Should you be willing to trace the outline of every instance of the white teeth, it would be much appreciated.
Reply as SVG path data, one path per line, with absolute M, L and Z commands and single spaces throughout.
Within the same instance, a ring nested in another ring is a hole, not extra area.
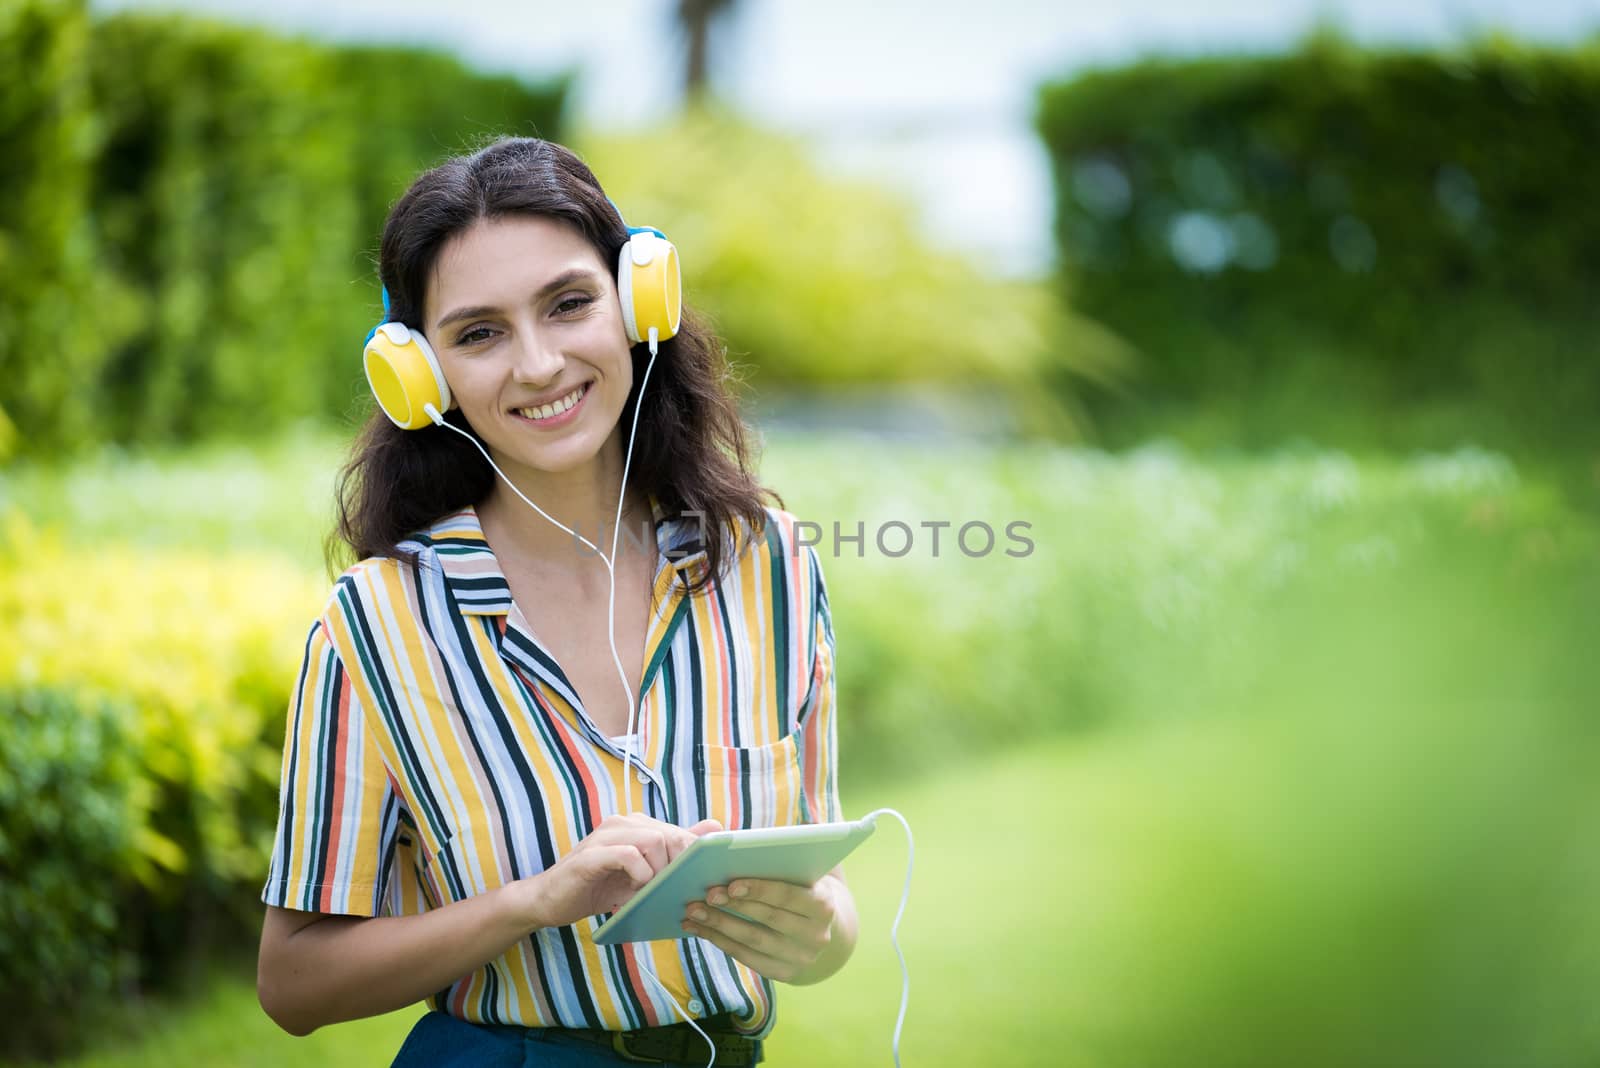
M 522 408 L 517 410 L 520 415 L 530 419 L 546 419 L 571 409 L 582 396 L 586 386 L 581 386 L 555 402 L 537 407 Z

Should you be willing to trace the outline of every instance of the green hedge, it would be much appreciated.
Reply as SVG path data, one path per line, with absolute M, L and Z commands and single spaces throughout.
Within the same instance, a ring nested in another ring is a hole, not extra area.
M 80 4 L 56 0 L 29 0 L 0 7 L 0 127 L 0 258 L 0 431 L 0 458 L 13 449 L 17 429 L 48 443 L 83 440 L 97 436 L 97 407 L 86 403 L 95 379 L 115 345 L 128 334 L 132 315 L 131 293 L 100 257 L 90 202 L 98 127 L 87 77 L 91 30 Z
M 1056 177 L 1056 232 L 1073 305 L 1131 341 L 1142 357 L 1142 376 L 1129 394 L 1103 398 L 1098 411 L 1115 440 L 1177 425 L 1199 440 L 1253 444 L 1299 433 L 1346 444 L 1449 446 L 1465 439 L 1503 445 L 1593 442 L 1592 415 L 1600 406 L 1600 365 L 1593 342 L 1600 329 L 1600 202 L 1592 195 L 1589 164 L 1600 129 L 1600 44 L 1554 51 L 1487 37 L 1458 52 L 1364 51 L 1322 31 L 1289 56 L 1148 60 L 1118 69 L 1092 71 L 1041 89 L 1037 119 Z
M 72 1040 L 94 1014 L 97 996 L 160 987 L 180 977 L 197 955 L 248 943 L 260 929 L 259 893 L 276 818 L 285 711 L 304 628 L 325 596 L 326 582 L 265 555 L 66 545 L 12 513 L 0 528 L 0 731 L 6 758 L 0 770 L 0 991 L 10 1020 L 0 1047 L 44 1053 Z
M 11 1023 L 0 1030 L 0 1057 L 44 1053 L 65 1048 L 79 1027 L 139 970 L 123 930 L 134 865 L 136 768 L 130 709 L 106 700 L 84 700 L 52 688 L 18 688 L 10 680 L 0 686 L 0 724 L 4 725 L 5 762 L 0 767 L 0 995 Z
M 126 14 L 91 21 L 80 2 L 28 0 L 0 19 L 0 59 L 17 75 L 0 84 L 0 143 L 27 165 L 0 174 L 0 264 L 9 283 L 0 304 L 0 371 L 9 385 L 3 405 L 24 449 L 49 452 L 109 440 L 184 440 L 209 433 L 267 429 L 301 418 L 346 415 L 361 386 L 355 347 L 378 313 L 373 257 L 387 207 L 420 169 L 493 133 L 560 134 L 566 80 L 537 84 L 475 73 L 450 58 L 415 49 L 328 46 L 185 17 Z

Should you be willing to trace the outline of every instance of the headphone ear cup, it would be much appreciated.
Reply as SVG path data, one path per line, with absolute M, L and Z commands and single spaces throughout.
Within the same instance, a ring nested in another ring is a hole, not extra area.
M 425 408 L 431 404 L 440 414 L 451 406 L 451 395 L 437 358 L 424 336 L 395 321 L 379 326 L 363 348 L 363 364 L 369 386 L 380 408 L 390 420 L 403 429 L 419 429 L 431 425 L 432 421 Z
M 617 276 L 624 324 L 630 341 L 637 343 L 647 339 L 652 328 L 656 330 L 658 340 L 665 340 L 677 334 L 681 319 L 681 276 L 677 252 L 671 242 L 653 232 L 642 231 L 633 234 L 620 251 Z

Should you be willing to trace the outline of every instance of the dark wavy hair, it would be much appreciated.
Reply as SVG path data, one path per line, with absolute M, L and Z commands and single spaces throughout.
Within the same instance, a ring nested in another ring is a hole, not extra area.
M 704 515 L 702 531 L 727 534 L 706 539 L 707 566 L 689 586 L 691 594 L 703 591 L 765 526 L 764 501 L 783 502 L 752 475 L 750 438 L 732 395 L 724 345 L 686 305 L 677 335 L 661 343 L 640 417 L 629 482 L 658 498 L 669 517 L 693 510 Z M 390 318 L 421 331 L 425 288 L 443 245 L 479 220 L 519 215 L 552 217 L 575 225 L 613 271 L 629 232 L 590 169 L 565 146 L 535 138 L 502 138 L 469 155 L 454 157 L 419 176 L 389 212 L 382 236 L 378 274 L 390 297 Z M 351 559 L 384 556 L 416 561 L 399 543 L 441 517 L 484 500 L 496 475 L 473 444 L 447 428 L 399 429 L 374 405 L 337 482 L 338 522 L 325 547 L 330 573 Z M 623 428 L 631 426 L 649 350 L 643 343 L 633 347 L 634 384 L 620 417 Z M 444 413 L 452 424 L 472 434 L 460 410 Z

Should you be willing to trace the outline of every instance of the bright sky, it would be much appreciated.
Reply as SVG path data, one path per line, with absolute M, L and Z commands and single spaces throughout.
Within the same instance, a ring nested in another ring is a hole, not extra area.
M 757 118 L 809 135 L 829 165 L 878 177 L 914 198 L 931 235 L 1000 269 L 1024 273 L 1045 267 L 1050 258 L 1048 166 L 1028 124 L 1036 83 L 1088 64 L 1117 62 L 1149 51 L 1282 50 L 1324 16 L 1361 41 L 1445 44 L 1494 27 L 1555 44 L 1600 32 L 1600 0 L 1212 0 L 1131 0 L 1064 3 L 1045 0 L 987 0 L 980 4 L 932 0 L 745 0 L 713 39 L 717 90 Z M 577 70 L 576 117 L 585 124 L 613 127 L 642 124 L 676 106 L 682 51 L 670 21 L 676 0 L 615 0 L 585 5 L 526 0 L 453 0 L 449 3 L 357 0 L 93 0 L 98 11 L 136 7 L 186 10 L 342 40 L 403 41 L 439 45 L 486 69 L 536 76 L 562 69 Z

